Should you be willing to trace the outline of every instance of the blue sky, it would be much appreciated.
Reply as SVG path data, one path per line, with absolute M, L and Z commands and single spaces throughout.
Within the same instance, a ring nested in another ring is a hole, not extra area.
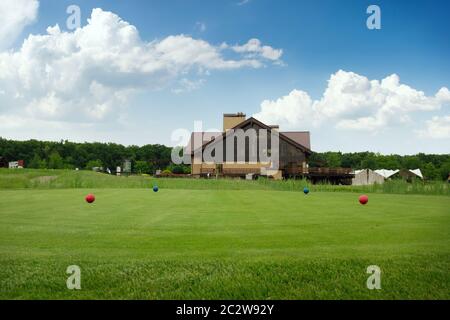
M 162 41 L 170 36 L 183 35 L 192 39 L 204 41 L 218 50 L 224 59 L 243 60 L 251 56 L 261 64 L 257 67 L 209 68 L 207 61 L 200 67 L 184 67 L 162 85 L 140 87 L 126 98 L 108 102 L 108 113 L 101 117 L 77 119 L 73 116 L 61 117 L 53 109 L 50 117 L 42 117 L 43 109 L 38 106 L 41 96 L 28 87 L 34 95 L 23 99 L 24 110 L 13 118 L 0 107 L 0 118 L 3 112 L 5 121 L 16 122 L 0 129 L 0 136 L 21 139 L 33 138 L 57 140 L 63 138 L 79 141 L 110 141 L 129 144 L 161 143 L 171 145 L 171 132 L 178 128 L 193 129 L 194 120 L 203 120 L 205 128 L 221 128 L 222 113 L 242 111 L 249 116 L 258 115 L 261 120 L 278 122 L 283 130 L 311 130 L 313 150 L 370 151 L 407 154 L 420 152 L 449 153 L 450 137 L 449 93 L 444 88 L 450 88 L 450 47 L 448 39 L 450 3 L 446 1 L 367 1 L 357 0 L 285 1 L 251 0 L 241 5 L 239 0 L 207 1 L 140 1 L 104 0 L 66 1 L 40 0 L 36 17 L 22 25 L 22 32 L 2 50 L 10 53 L 21 52 L 22 43 L 30 34 L 41 35 L 47 34 L 46 28 L 58 24 L 62 32 L 66 31 L 67 7 L 73 4 L 80 6 L 82 27 L 86 26 L 94 7 L 113 13 L 136 28 L 143 43 Z M 219 46 L 224 42 L 230 47 L 245 45 L 251 39 L 259 39 L 260 45 L 283 51 L 279 59 L 267 59 L 252 52 L 239 53 L 235 50 L 220 51 Z M 381 30 L 369 30 L 366 26 L 367 6 L 377 4 L 381 10 Z M 384 87 L 369 81 L 381 81 L 393 74 L 398 76 L 398 83 Z M 70 99 L 74 92 L 58 91 L 54 95 Z M 338 89 L 349 85 L 358 87 L 350 94 Z M 9 79 L 20 89 L 23 84 L 17 77 Z M 62 66 L 46 56 L 44 64 Z M 181 83 L 191 83 L 193 88 L 180 88 Z M 7 101 L 9 108 L 18 108 L 14 101 Z M 312 102 L 305 100 L 300 92 L 306 93 Z M 330 91 L 328 99 L 323 99 L 326 88 Z M 104 83 L 94 77 L 85 79 Z M 55 67 L 52 72 L 56 74 L 61 71 Z M 122 72 L 114 80 L 121 81 Z M 332 74 L 337 76 L 329 84 Z M 401 85 L 408 85 L 407 93 Z M 53 80 L 49 85 L 59 86 Z M 89 96 L 82 102 L 89 103 Z

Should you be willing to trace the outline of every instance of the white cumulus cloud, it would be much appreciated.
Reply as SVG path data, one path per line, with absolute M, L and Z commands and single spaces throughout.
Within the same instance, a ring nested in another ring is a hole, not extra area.
M 259 68 L 272 58 L 260 55 L 249 58 L 243 54 L 233 59 L 224 58 L 224 48 L 183 34 L 169 36 L 163 39 L 147 42 L 142 40 L 136 27 L 121 19 L 118 15 L 97 8 L 93 10 L 87 25 L 72 32 L 62 31 L 58 25 L 47 28 L 47 34 L 39 35 L 29 35 L 19 50 L 0 52 L 0 104 L 0 114 L 13 111 L 26 117 L 56 121 L 98 121 L 118 116 L 123 113 L 130 97 L 138 90 L 156 90 L 167 87 L 181 85 L 183 90 L 194 90 L 200 87 L 203 80 L 196 82 L 188 79 L 190 73 L 207 74 L 211 71 L 244 68 Z
M 270 100 L 264 100 L 261 104 L 261 111 L 253 116 L 267 124 L 280 124 L 285 125 L 288 127 L 292 127 L 301 126 L 302 128 L 309 127 L 317 122 L 313 109 L 313 102 L 310 96 L 306 92 L 299 90 L 293 90 L 286 96 L 284 96 L 274 101 Z
M 443 139 L 450 139 L 450 115 L 441 117 L 435 116 L 430 120 L 426 121 L 426 128 L 418 131 L 419 136 L 424 138 Z
M 261 103 L 261 111 L 255 114 L 256 118 L 269 123 L 276 121 L 291 128 L 308 128 L 322 124 L 331 125 L 339 129 L 372 131 L 373 132 L 397 123 L 402 123 L 410 121 L 410 117 L 413 113 L 437 110 L 450 103 L 450 91 L 445 87 L 441 88 L 434 96 L 426 96 L 424 92 L 401 83 L 398 75 L 393 74 L 381 80 L 370 80 L 366 77 L 350 72 L 340 70 L 331 75 L 323 95 L 319 100 L 313 100 L 306 91 L 294 90 L 289 94 L 274 101 L 266 100 Z
M 38 12 L 39 4 L 39 0 L 0 0 L 0 50 L 9 48 L 9 47 L 21 33 L 26 26 L 32 23 L 36 20 Z
M 262 45 L 261 41 L 254 38 L 249 40 L 246 44 L 242 45 L 236 45 L 231 47 L 235 52 L 247 54 L 248 57 L 258 57 L 258 56 L 274 61 L 278 61 L 281 57 L 283 53 L 283 49 L 275 49 L 270 46 Z

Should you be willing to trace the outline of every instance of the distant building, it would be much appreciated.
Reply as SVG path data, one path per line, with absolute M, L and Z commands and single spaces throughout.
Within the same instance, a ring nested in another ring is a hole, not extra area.
M 267 125 L 252 117 L 248 118 L 243 113 L 223 114 L 223 130 L 219 132 L 193 132 L 187 145 L 184 149 L 184 162 L 191 162 L 191 175 L 195 177 L 238 177 L 250 179 L 260 176 L 266 176 L 274 179 L 291 178 L 308 178 L 312 183 L 325 182 L 350 185 L 354 175 L 351 168 L 345 168 L 309 167 L 308 162 L 309 158 L 312 153 L 311 148 L 310 135 L 309 131 L 281 131 L 278 125 Z
M 423 179 L 423 175 L 420 169 L 413 169 L 409 170 L 409 171 L 414 174 L 418 177 L 422 179 Z
M 374 170 L 374 172 L 382 176 L 386 179 L 388 179 L 390 178 L 399 172 L 399 170 L 380 169 L 379 169 L 378 170 Z
M 20 169 L 24 168 L 24 160 L 20 160 L 16 161 L 13 161 L 8 163 L 9 170 L 10 169 Z
M 355 170 L 355 176 L 352 181 L 352 185 L 368 185 L 376 183 L 384 183 L 385 180 L 389 180 L 393 178 L 401 178 L 405 180 L 410 182 L 414 179 L 418 178 L 423 179 L 422 173 L 420 169 L 407 170 L 407 169 L 398 170 L 382 169 L 373 170 L 367 169 L 361 170 Z
M 246 115 L 241 113 L 223 115 L 223 132 L 193 132 L 190 140 L 184 151 L 184 155 L 190 155 L 191 161 L 191 172 L 193 176 L 234 176 L 248 179 L 252 176 L 262 175 L 279 179 L 288 176 L 300 176 L 306 172 L 308 159 L 311 154 L 310 133 L 305 131 L 287 132 L 279 132 L 279 125 L 267 125 L 252 117 L 246 119 Z M 259 153 L 256 159 L 250 159 L 252 155 L 262 150 L 260 143 L 266 137 L 262 137 L 262 132 L 266 133 L 268 138 L 263 150 L 269 157 L 273 154 L 271 137 L 273 133 L 278 137 L 279 142 L 277 146 L 279 159 L 277 165 L 270 161 L 261 160 Z M 205 148 L 213 149 L 223 147 L 223 153 L 212 162 L 205 160 L 204 152 Z M 254 137 L 246 139 L 242 149 L 238 149 L 234 133 L 240 130 L 250 135 L 254 133 Z M 237 154 L 242 154 L 244 159 L 240 161 Z M 228 140 L 232 141 L 228 149 Z
M 409 170 L 403 169 L 399 171 L 398 175 L 405 180 L 409 181 L 409 182 L 413 180 L 418 178 L 423 180 L 423 176 L 420 169 Z
M 364 169 L 362 170 L 357 170 L 356 169 L 354 178 L 352 180 L 352 185 L 369 185 L 377 183 L 380 184 L 384 183 L 385 179 L 384 176 L 381 175 L 374 171 L 370 169 Z

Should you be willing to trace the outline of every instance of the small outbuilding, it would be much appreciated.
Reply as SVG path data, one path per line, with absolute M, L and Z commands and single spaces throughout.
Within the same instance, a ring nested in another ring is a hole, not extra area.
M 377 183 L 380 184 L 384 183 L 385 179 L 383 176 L 374 171 L 370 169 L 365 169 L 361 170 L 357 170 L 354 172 L 355 176 L 352 180 L 352 185 L 369 185 Z
M 24 160 L 20 160 L 16 161 L 12 161 L 8 163 L 8 168 L 11 169 L 23 169 L 24 167 Z
M 411 181 L 416 178 L 423 179 L 423 175 L 420 169 L 406 169 L 398 170 L 378 169 L 380 170 L 375 170 L 375 172 L 381 175 L 386 179 L 397 178 L 401 178 L 410 182 Z
M 398 172 L 400 177 L 408 181 L 411 181 L 418 178 L 419 179 L 423 179 L 423 176 L 420 169 L 416 169 L 410 170 L 403 169 Z

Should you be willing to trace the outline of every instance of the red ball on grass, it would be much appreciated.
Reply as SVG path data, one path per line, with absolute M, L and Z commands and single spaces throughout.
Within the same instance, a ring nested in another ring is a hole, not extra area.
M 93 203 L 95 200 L 95 196 L 92 194 L 88 194 L 85 198 L 86 202 L 91 203 Z
M 359 198 L 359 202 L 363 205 L 367 204 L 368 202 L 368 196 L 366 195 L 361 195 Z

